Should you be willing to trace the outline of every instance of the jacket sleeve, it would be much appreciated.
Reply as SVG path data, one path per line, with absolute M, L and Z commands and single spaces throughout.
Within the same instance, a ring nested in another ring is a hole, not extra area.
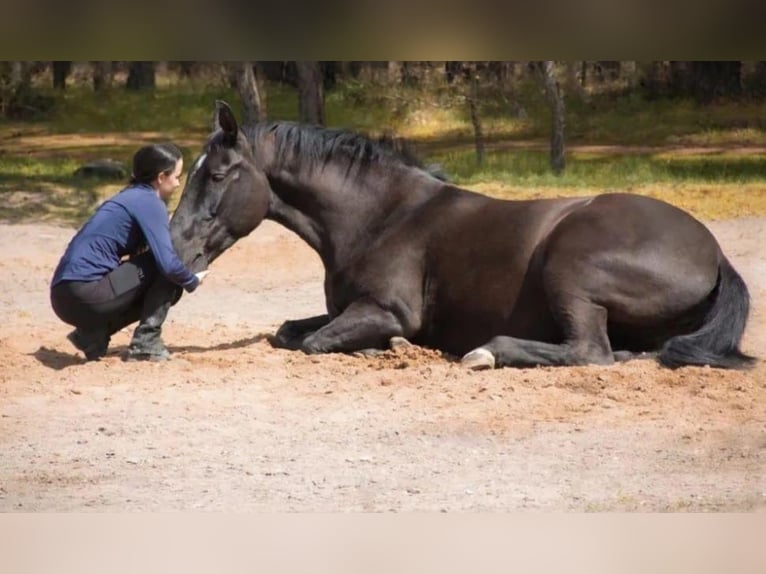
M 156 201 L 148 201 L 143 203 L 135 215 L 137 221 L 146 239 L 149 248 L 152 253 L 161 274 L 174 283 L 181 286 L 188 292 L 194 291 L 199 284 L 199 280 L 182 262 L 179 258 L 172 243 L 169 226 L 169 220 L 166 208 L 160 199 L 156 197 Z

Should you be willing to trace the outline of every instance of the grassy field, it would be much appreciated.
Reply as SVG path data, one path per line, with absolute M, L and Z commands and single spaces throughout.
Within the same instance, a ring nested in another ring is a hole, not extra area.
M 467 108 L 459 93 L 445 87 L 422 90 L 380 87 L 347 81 L 326 94 L 326 124 L 360 130 L 375 135 L 390 131 L 407 138 L 425 163 L 438 163 L 456 184 L 494 196 L 512 199 L 580 195 L 621 190 L 661 197 L 707 219 L 766 214 L 766 102 L 729 102 L 703 106 L 683 101 L 646 101 L 635 95 L 604 94 L 591 96 L 589 102 L 567 99 L 567 170 L 558 178 L 548 170 L 547 136 L 551 120 L 535 84 L 521 84 L 512 97 L 495 93 L 485 98 L 481 111 L 487 142 L 485 164 L 477 166 Z M 102 198 L 118 190 L 124 182 L 101 182 L 76 179 L 72 172 L 85 161 L 108 158 L 127 164 L 136 147 L 151 141 L 173 140 L 180 144 L 189 164 L 209 131 L 213 101 L 220 97 L 238 106 L 238 97 L 228 86 L 187 82 L 162 85 L 152 92 L 129 93 L 119 88 L 97 94 L 86 87 L 73 87 L 62 93 L 45 93 L 54 102 L 51 111 L 29 122 L 0 122 L 0 219 L 10 221 L 51 220 L 77 226 Z M 282 85 L 267 85 L 267 100 L 270 119 L 295 119 L 297 108 L 296 90 Z

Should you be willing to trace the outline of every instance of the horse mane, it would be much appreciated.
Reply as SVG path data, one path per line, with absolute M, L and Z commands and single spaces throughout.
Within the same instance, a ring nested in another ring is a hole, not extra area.
M 275 155 L 280 168 L 292 165 L 298 160 L 310 168 L 340 159 L 346 162 L 347 172 L 356 167 L 361 172 L 374 165 L 391 166 L 399 166 L 403 165 L 420 169 L 440 179 L 446 179 L 438 170 L 424 167 L 411 148 L 403 138 L 386 135 L 373 139 L 363 134 L 346 129 L 328 127 L 286 121 L 264 122 L 243 126 L 242 130 L 250 142 L 256 142 L 268 135 L 274 135 Z

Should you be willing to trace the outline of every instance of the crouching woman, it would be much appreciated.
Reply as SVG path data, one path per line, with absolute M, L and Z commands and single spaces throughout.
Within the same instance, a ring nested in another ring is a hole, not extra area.
M 62 321 L 76 328 L 67 336 L 77 349 L 84 353 L 87 360 L 98 360 L 106 354 L 112 334 L 139 320 L 125 358 L 131 360 L 165 360 L 171 357 L 161 340 L 161 325 L 171 304 L 179 300 L 183 289 L 190 293 L 196 289 L 208 271 L 192 273 L 180 260 L 171 240 L 167 204 L 175 189 L 179 187 L 183 164 L 181 151 L 172 143 L 143 146 L 134 154 L 132 176 L 128 186 L 102 204 L 71 240 L 54 273 L 51 283 L 50 297 L 53 310 Z

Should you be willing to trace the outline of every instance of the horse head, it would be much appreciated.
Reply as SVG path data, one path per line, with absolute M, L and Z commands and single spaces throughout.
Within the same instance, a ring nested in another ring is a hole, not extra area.
M 215 106 L 214 129 L 189 172 L 185 186 L 171 222 L 171 232 L 175 246 L 182 260 L 195 272 L 204 268 L 238 240 L 253 231 L 265 217 L 269 207 L 270 187 L 265 174 L 257 166 L 252 147 L 241 130 L 229 105 L 222 101 L 217 101 Z

